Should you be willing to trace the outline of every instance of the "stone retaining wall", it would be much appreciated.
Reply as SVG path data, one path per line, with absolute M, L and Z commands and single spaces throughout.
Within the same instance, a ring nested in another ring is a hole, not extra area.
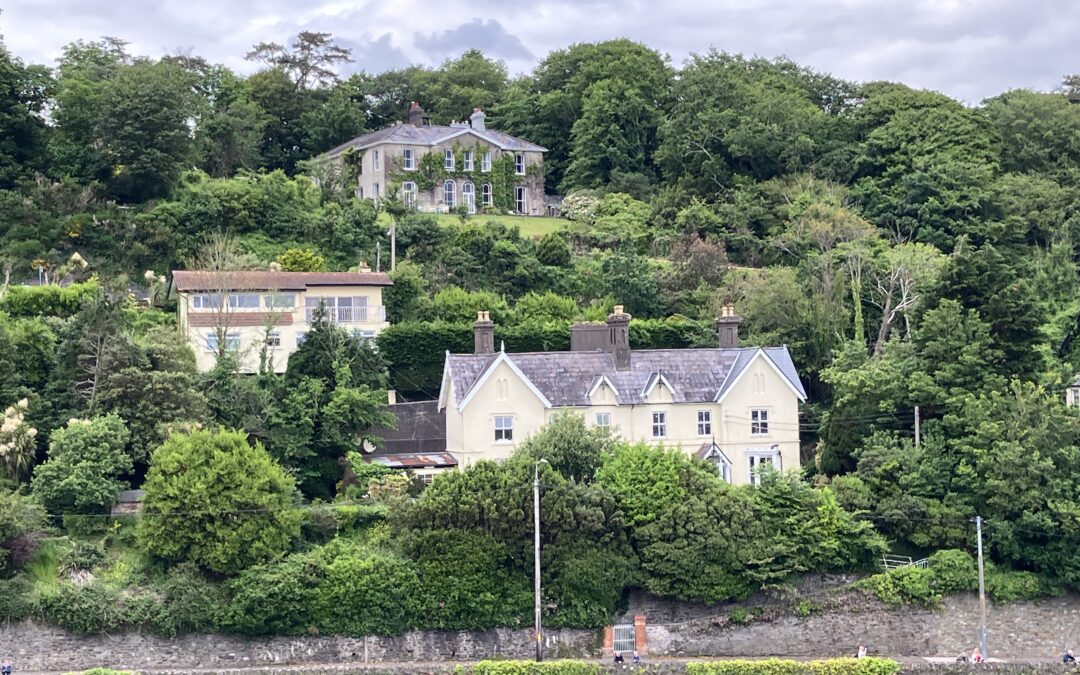
M 960 595 L 946 598 L 942 610 L 934 611 L 910 607 L 890 609 L 865 596 L 855 596 L 841 606 L 805 617 L 786 616 L 742 626 L 720 625 L 707 620 L 693 620 L 678 624 L 648 625 L 648 642 L 650 654 L 667 656 L 760 657 L 772 656 L 817 657 L 853 655 L 859 644 L 866 644 L 871 655 L 902 656 L 953 656 L 970 652 L 978 641 L 979 607 L 976 595 Z M 988 627 L 991 655 L 1008 659 L 1056 659 L 1069 647 L 1080 651 L 1080 597 L 1069 596 L 1035 603 L 1016 603 L 992 607 L 989 613 Z
M 111 636 L 78 637 L 27 622 L 0 627 L 0 658 L 11 655 L 21 672 L 79 670 L 104 665 L 135 670 L 170 669 L 186 673 L 198 668 L 223 674 L 238 668 L 272 667 L 274 673 L 294 672 L 287 667 L 298 663 L 325 668 L 314 673 L 347 673 L 367 662 L 384 662 L 382 669 L 406 667 L 396 662 L 459 662 L 493 657 L 530 659 L 534 648 L 530 631 L 504 629 L 473 632 L 414 632 L 394 637 L 288 637 L 250 640 L 235 636 L 185 636 L 168 639 L 134 633 Z M 950 657 L 969 652 L 977 641 L 979 618 L 977 598 L 973 595 L 949 597 L 940 612 L 915 608 L 889 609 L 859 592 L 835 601 L 803 618 L 765 610 L 762 619 L 741 625 L 688 612 L 699 617 L 677 623 L 657 624 L 650 616 L 647 630 L 649 658 L 720 657 L 823 657 L 853 655 L 858 644 L 867 644 L 871 654 L 891 656 Z M 1018 603 L 991 608 L 989 622 L 991 656 L 1026 661 L 1056 660 L 1067 647 L 1080 651 L 1080 597 L 1070 596 L 1036 603 Z M 603 631 L 555 630 L 545 634 L 546 653 L 552 658 L 597 658 L 600 654 Z M 443 672 L 441 666 L 422 665 L 422 672 Z
M 190 635 L 171 639 L 133 633 L 105 636 L 79 637 L 54 628 L 24 622 L 0 626 L 0 658 L 9 657 L 18 665 L 18 672 L 83 670 L 100 666 L 122 669 L 222 669 L 299 664 L 333 664 L 387 661 L 418 661 L 431 662 L 493 658 L 530 658 L 535 651 L 531 631 L 503 629 L 469 632 L 412 632 L 392 637 L 373 636 L 366 638 L 332 637 L 281 637 L 261 639 L 246 639 L 238 636 Z M 574 630 L 545 631 L 545 650 L 553 658 L 571 658 L 599 656 L 600 631 Z

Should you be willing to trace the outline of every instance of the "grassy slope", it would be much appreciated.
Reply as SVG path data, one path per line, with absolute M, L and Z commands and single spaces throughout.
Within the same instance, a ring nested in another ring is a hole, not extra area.
M 488 215 L 478 214 L 470 217 L 470 222 L 484 224 L 490 222 L 498 222 L 510 226 L 517 226 L 523 237 L 541 237 L 547 233 L 560 230 L 566 227 L 570 221 L 559 218 L 537 217 L 506 215 Z M 443 225 L 448 225 L 460 222 L 458 216 L 451 214 L 430 214 L 435 216 L 439 223 Z M 379 216 L 381 222 L 389 228 L 390 218 L 384 213 Z

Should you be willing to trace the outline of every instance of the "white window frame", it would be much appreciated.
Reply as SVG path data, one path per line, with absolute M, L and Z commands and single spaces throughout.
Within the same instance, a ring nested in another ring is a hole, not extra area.
M 270 293 L 263 295 L 263 303 L 266 309 L 271 310 L 294 310 L 296 303 L 296 293 Z
M 490 172 L 492 169 L 492 151 L 486 151 L 483 155 L 481 159 L 481 172 Z
M 452 180 L 448 180 L 444 182 L 443 189 L 443 203 L 451 210 L 456 207 L 456 183 Z M 447 195 L 449 195 L 449 199 L 447 199 Z
M 513 443 L 513 416 L 507 415 L 496 415 L 493 420 L 494 432 L 494 443 Z
M 192 295 L 192 309 L 198 309 L 202 310 L 209 309 L 221 309 L 221 295 L 214 293 L 209 294 L 205 293 Z
M 755 408 L 750 411 L 751 436 L 769 436 L 769 408 Z
M 455 159 L 454 154 L 452 149 L 446 149 L 444 152 L 444 169 L 448 171 L 455 171 Z
M 381 160 L 380 155 L 378 150 L 374 150 L 372 155 L 373 159 L 373 170 L 377 171 L 381 171 Z
M 462 203 L 467 206 L 469 214 L 475 214 L 476 212 L 475 185 L 471 182 L 467 181 L 462 184 Z
M 526 174 L 525 161 L 525 157 L 524 153 L 515 153 L 515 175 L 522 176 Z
M 611 428 L 611 412 L 599 412 L 595 414 L 595 426 L 599 428 Z
M 233 293 L 228 295 L 228 305 L 230 309 L 259 309 L 260 298 L 258 293 Z M 241 303 L 241 298 L 246 301 Z
M 767 459 L 767 464 L 773 468 L 779 470 L 780 453 L 778 449 L 769 449 L 767 450 L 750 450 L 746 451 L 748 472 L 748 482 L 755 486 L 760 486 L 761 481 L 762 465 Z
M 406 181 L 402 183 L 403 200 L 404 206 L 412 206 L 415 202 L 417 191 L 417 184 L 412 181 Z
M 652 422 L 651 426 L 652 436 L 654 438 L 667 438 L 667 415 L 666 411 L 653 411 L 651 417 Z
M 241 336 L 239 332 L 232 331 L 225 333 L 226 352 L 237 352 L 240 348 Z M 205 347 L 207 352 L 212 353 L 217 353 L 218 337 L 217 331 L 212 331 L 205 335 Z
M 373 200 L 378 202 L 380 198 L 380 184 L 377 182 L 373 184 Z
M 416 169 L 415 149 L 410 148 L 405 148 L 403 151 L 403 169 L 411 171 Z
M 527 214 L 528 210 L 528 193 L 527 188 L 523 185 L 515 185 L 515 211 L 519 214 Z
M 280 348 L 281 344 L 281 335 L 280 331 L 274 330 L 267 333 L 265 339 L 265 344 L 268 348 L 273 349 Z
M 474 171 L 474 157 L 472 151 L 464 151 L 463 156 L 463 170 L 468 172 Z
M 355 195 L 357 199 L 363 199 L 364 197 L 363 188 L 361 187 L 357 187 L 355 191 Z
M 493 207 L 493 188 L 491 183 L 483 183 L 481 187 L 481 202 L 484 207 Z
M 697 435 L 700 437 L 712 437 L 712 411 L 708 410 L 697 410 Z

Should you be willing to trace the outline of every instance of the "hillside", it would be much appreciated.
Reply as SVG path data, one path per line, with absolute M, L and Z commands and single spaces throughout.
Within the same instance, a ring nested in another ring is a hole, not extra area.
M 843 81 L 792 62 L 708 51 L 678 66 L 650 47 L 626 40 L 574 45 L 549 53 L 532 73 L 516 77 L 475 49 L 434 69 L 416 67 L 337 79 L 332 35 L 307 33 L 247 78 L 196 56 L 137 59 L 115 40 L 73 43 L 55 68 L 23 63 L 0 48 L 0 521 L 0 618 L 38 615 L 78 633 L 147 627 L 164 634 L 221 629 L 241 633 L 395 633 L 411 628 L 478 628 L 529 623 L 532 540 L 528 489 L 535 460 L 545 457 L 545 613 L 551 626 L 603 626 L 629 587 L 661 596 L 712 602 L 742 597 L 809 571 L 872 570 L 887 549 L 917 556 L 974 548 L 973 516 L 984 518 L 987 554 L 1016 598 L 1079 588 L 1080 417 L 1065 395 L 1080 369 L 1080 109 L 1065 92 L 1009 91 L 972 106 L 900 83 Z M 387 424 L 387 389 L 410 401 L 437 397 L 446 351 L 471 352 L 476 312 L 489 311 L 497 338 L 510 352 L 567 349 L 571 322 L 605 319 L 616 304 L 627 309 L 634 348 L 715 346 L 714 320 L 731 304 L 742 318 L 742 345 L 787 346 L 810 398 L 800 411 L 801 471 L 770 476 L 761 489 L 732 485 L 689 456 L 605 437 L 568 418 L 537 435 L 509 461 L 439 476 L 431 485 L 366 463 L 356 450 Z M 356 136 L 401 122 L 415 99 L 442 125 L 486 109 L 489 127 L 545 147 L 543 179 L 549 193 L 563 195 L 562 218 L 417 213 L 393 192 L 375 204 L 344 182 L 311 180 L 320 154 Z M 391 224 L 396 228 L 397 265 L 383 299 L 390 324 L 373 345 L 329 322 L 317 322 L 283 372 L 242 376 L 228 357 L 203 374 L 177 331 L 172 271 L 185 268 L 332 271 L 388 266 Z M 139 524 L 110 521 L 116 494 L 141 487 L 149 493 Z M 876 593 L 913 593 L 885 579 Z M 310 65 L 329 73 L 312 81 Z

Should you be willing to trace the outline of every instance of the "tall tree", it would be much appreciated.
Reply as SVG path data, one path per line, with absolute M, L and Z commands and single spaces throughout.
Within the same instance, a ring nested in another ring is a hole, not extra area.
M 25 65 L 9 53 L 0 41 L 0 189 L 12 187 L 18 179 L 45 168 L 45 153 L 46 129 L 42 115 L 51 89 L 51 78 L 43 68 Z
M 274 42 L 263 42 L 254 46 L 245 56 L 246 60 L 261 62 L 273 69 L 279 69 L 289 73 L 297 89 L 309 89 L 328 86 L 337 82 L 338 76 L 335 66 L 352 61 L 352 50 L 335 43 L 330 33 L 303 31 L 296 35 L 287 47 Z

